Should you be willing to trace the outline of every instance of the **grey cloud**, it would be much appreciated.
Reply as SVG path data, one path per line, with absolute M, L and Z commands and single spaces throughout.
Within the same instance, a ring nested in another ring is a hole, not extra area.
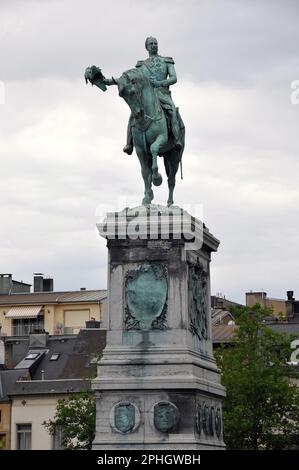
M 136 60 L 145 56 L 144 39 L 149 34 L 157 35 L 162 53 L 175 56 L 180 76 L 192 77 L 196 80 L 213 80 L 239 83 L 251 82 L 265 70 L 272 70 L 281 59 L 290 61 L 297 58 L 298 31 L 297 24 L 299 4 L 292 0 L 287 2 L 260 0 L 248 2 L 244 0 L 212 1 L 172 1 L 156 2 L 124 0 L 110 3 L 93 0 L 86 2 L 78 0 L 6 2 L 1 13 L 1 42 L 2 80 L 10 81 L 52 76 L 76 79 L 82 74 L 84 67 L 94 63 L 103 67 L 106 74 L 116 74 L 135 65 Z
M 106 286 L 106 247 L 95 231 L 96 211 L 100 204 L 115 206 L 120 195 L 130 198 L 130 205 L 138 205 L 143 197 L 140 170 L 136 155 L 129 157 L 122 154 L 129 110 L 113 88 L 104 93 L 85 84 L 82 75 L 85 66 L 96 62 L 107 75 L 117 75 L 145 56 L 144 39 L 149 34 L 158 36 L 162 55 L 174 55 L 179 80 L 173 91 L 174 100 L 179 106 L 186 125 L 187 143 L 184 158 L 184 181 L 177 180 L 175 199 L 176 204 L 203 203 L 205 222 L 221 243 L 219 253 L 213 255 L 212 274 L 212 289 L 242 302 L 245 290 L 265 288 L 270 295 L 283 296 L 285 289 L 296 289 L 299 279 L 297 266 L 299 239 L 297 211 L 299 195 L 297 190 L 298 160 L 298 107 L 290 104 L 290 81 L 297 78 L 297 2 L 259 2 L 232 1 L 146 2 L 125 1 L 115 2 L 51 1 L 1 2 L 0 41 L 1 66 L 0 79 L 6 81 L 6 105 L 0 105 L 0 156 L 1 160 L 0 255 L 1 270 L 14 273 L 17 278 L 29 281 L 32 272 L 39 271 L 55 275 L 57 289 L 102 288 Z M 165 203 L 168 191 L 165 186 L 156 189 L 154 202 Z

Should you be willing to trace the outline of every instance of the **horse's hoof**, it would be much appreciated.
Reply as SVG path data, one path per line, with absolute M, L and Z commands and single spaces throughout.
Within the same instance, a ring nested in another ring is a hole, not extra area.
M 149 198 L 145 197 L 144 197 L 142 201 L 142 205 L 145 206 L 147 206 L 151 204 L 151 200 Z
M 171 207 L 172 206 L 174 201 L 173 200 L 171 201 L 167 201 L 167 207 Z
M 161 174 L 157 173 L 152 175 L 152 181 L 155 186 L 159 186 L 161 185 L 163 180 Z

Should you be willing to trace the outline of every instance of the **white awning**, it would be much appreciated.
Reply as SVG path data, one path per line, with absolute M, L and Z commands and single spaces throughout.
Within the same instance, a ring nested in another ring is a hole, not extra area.
M 42 306 L 15 306 L 10 309 L 6 315 L 6 318 L 13 318 L 17 319 L 26 318 L 36 318 L 40 312 L 42 308 Z

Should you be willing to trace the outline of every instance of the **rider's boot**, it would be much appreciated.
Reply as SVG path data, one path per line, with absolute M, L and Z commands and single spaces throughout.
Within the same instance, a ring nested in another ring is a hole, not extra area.
M 178 151 L 182 150 L 183 147 L 182 144 L 180 137 L 180 131 L 179 126 L 176 119 L 176 115 L 175 117 L 173 113 L 172 115 L 172 123 L 171 121 L 172 127 L 172 131 L 174 138 L 174 149 Z
M 179 140 L 175 142 L 174 148 L 177 152 L 178 151 L 182 150 L 182 144 Z
M 133 146 L 129 144 L 125 144 L 127 145 L 123 148 L 123 152 L 128 153 L 126 154 L 131 155 L 133 151 Z
M 132 117 L 130 116 L 127 129 L 127 143 L 125 147 L 123 148 L 123 152 L 128 153 L 126 154 L 131 155 L 133 151 L 133 145 L 132 126 Z

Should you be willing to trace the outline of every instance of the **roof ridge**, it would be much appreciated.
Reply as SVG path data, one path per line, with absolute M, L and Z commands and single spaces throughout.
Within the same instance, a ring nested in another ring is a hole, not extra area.
M 34 295 L 38 295 L 57 294 L 76 293 L 96 292 L 104 292 L 108 290 L 106 289 L 88 289 L 84 290 L 71 290 L 59 291 L 31 292 L 23 292 L 8 294 L 0 294 L 0 300 L 2 295 L 3 297 L 7 296 L 11 297 L 14 296 L 19 296 L 23 295 L 25 296 Z

